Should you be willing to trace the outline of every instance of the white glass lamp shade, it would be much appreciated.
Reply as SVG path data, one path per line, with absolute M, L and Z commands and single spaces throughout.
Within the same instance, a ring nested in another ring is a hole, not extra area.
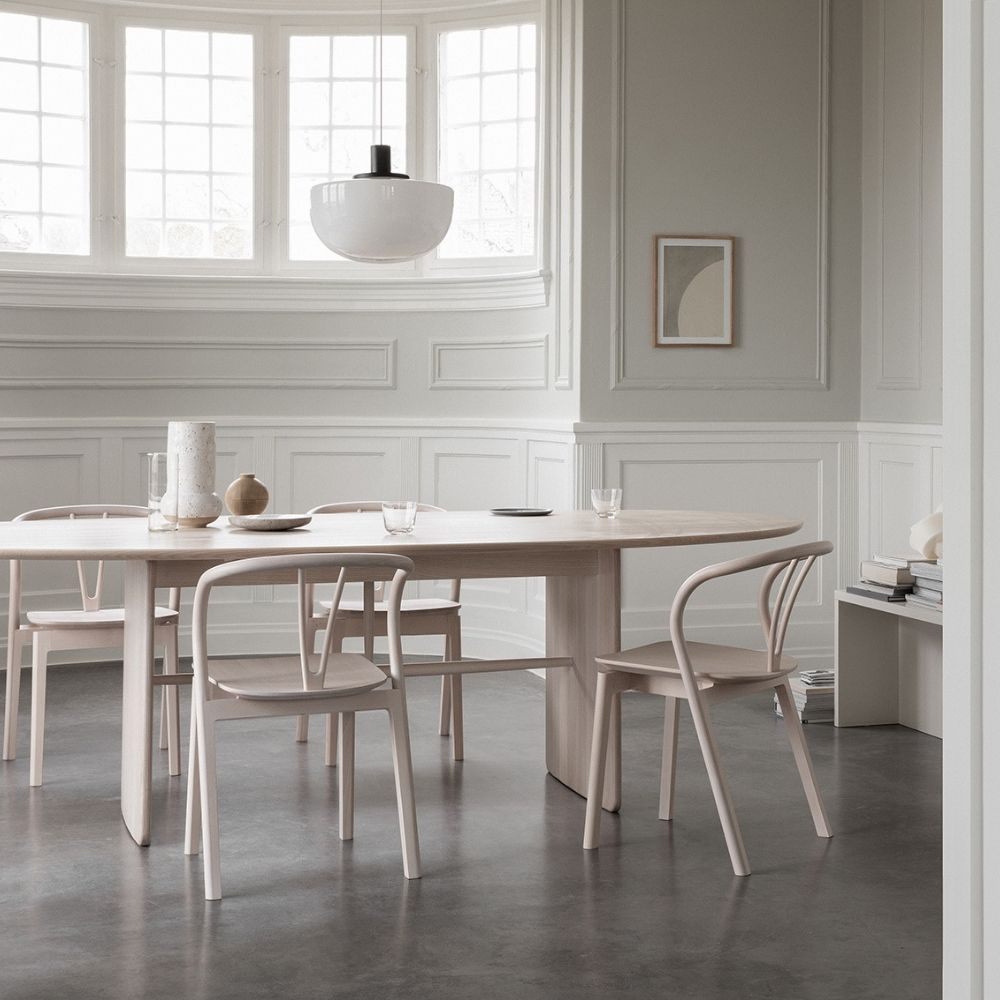
M 454 191 L 446 185 L 390 176 L 370 176 L 315 185 L 311 190 L 311 222 L 318 237 L 332 251 L 353 261 L 384 263 L 409 261 L 428 253 L 440 244 L 450 227 L 453 211 Z

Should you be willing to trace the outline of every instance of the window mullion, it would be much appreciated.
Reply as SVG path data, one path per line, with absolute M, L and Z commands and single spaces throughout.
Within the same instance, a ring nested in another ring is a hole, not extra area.
M 258 256 L 264 273 L 274 273 L 278 257 L 279 221 L 281 217 L 280 196 L 276 183 L 281 153 L 281 143 L 265 143 L 265 137 L 276 135 L 282 126 L 278 110 L 279 105 L 278 94 L 282 77 L 278 55 L 277 30 L 274 19 L 269 17 L 265 20 L 259 37 L 255 40 L 254 107 L 254 158 L 255 162 L 254 199 L 255 237 L 259 240 Z

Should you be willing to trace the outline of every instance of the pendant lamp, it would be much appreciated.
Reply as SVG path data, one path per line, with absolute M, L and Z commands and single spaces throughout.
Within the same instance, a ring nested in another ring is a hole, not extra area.
M 318 237 L 330 250 L 353 261 L 377 263 L 393 263 L 413 260 L 428 253 L 438 246 L 448 231 L 452 219 L 454 191 L 446 185 L 409 179 L 408 175 L 391 172 L 391 148 L 381 143 L 371 145 L 371 171 L 355 175 L 353 179 L 317 184 L 311 188 L 311 222 Z M 379 139 L 382 135 L 382 101 L 383 79 L 382 50 L 382 4 L 379 0 Z

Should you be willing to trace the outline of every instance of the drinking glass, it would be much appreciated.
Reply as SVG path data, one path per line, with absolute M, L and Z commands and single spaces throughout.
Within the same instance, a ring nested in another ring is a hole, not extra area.
M 591 490 L 592 505 L 599 518 L 615 518 L 621 508 L 622 492 L 621 488 L 602 488 Z
M 178 456 L 174 453 L 156 452 L 147 454 L 148 466 L 148 530 L 153 531 L 175 531 L 178 527 L 176 514 L 172 520 L 165 515 L 166 510 L 178 511 Z
M 386 531 L 392 534 L 404 534 L 411 533 L 414 529 L 417 512 L 417 503 L 413 501 L 386 502 L 382 504 L 383 521 Z

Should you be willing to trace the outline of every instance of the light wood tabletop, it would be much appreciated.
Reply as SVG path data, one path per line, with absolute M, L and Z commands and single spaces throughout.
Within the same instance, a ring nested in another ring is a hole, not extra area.
M 130 519 L 0 523 L 0 559 L 101 559 L 125 563 L 125 619 L 122 745 L 122 815 L 132 837 L 141 845 L 150 842 L 151 822 L 154 595 L 157 587 L 193 587 L 208 566 L 244 557 L 315 552 L 390 552 L 408 555 L 415 563 L 414 579 L 519 577 L 546 577 L 546 656 L 518 661 L 486 661 L 506 670 L 548 666 L 546 677 L 546 765 L 551 774 L 581 795 L 586 793 L 596 678 L 595 657 L 620 647 L 620 566 L 622 549 L 748 541 L 788 536 L 803 526 L 799 520 L 757 514 L 705 511 L 629 510 L 605 520 L 588 511 L 557 512 L 541 517 L 497 516 L 485 511 L 421 512 L 413 535 L 387 535 L 379 513 L 317 515 L 307 527 L 268 533 L 231 528 L 223 519 L 209 527 L 150 534 L 143 522 Z M 618 719 L 612 720 L 603 806 L 616 810 L 621 800 Z
M 497 515 L 484 511 L 422 512 L 412 535 L 389 535 L 384 531 L 380 512 L 315 515 L 310 525 L 286 531 L 264 532 L 233 528 L 223 518 L 207 528 L 183 528 L 173 532 L 149 532 L 142 520 L 90 520 L 31 522 L 0 522 L 0 557 L 29 559 L 194 560 L 305 552 L 386 551 L 408 554 L 444 550 L 503 550 L 608 549 L 716 543 L 785 536 L 801 527 L 800 521 L 764 515 L 708 511 L 628 510 L 606 520 L 586 511 L 555 512 L 547 516 L 518 517 Z

